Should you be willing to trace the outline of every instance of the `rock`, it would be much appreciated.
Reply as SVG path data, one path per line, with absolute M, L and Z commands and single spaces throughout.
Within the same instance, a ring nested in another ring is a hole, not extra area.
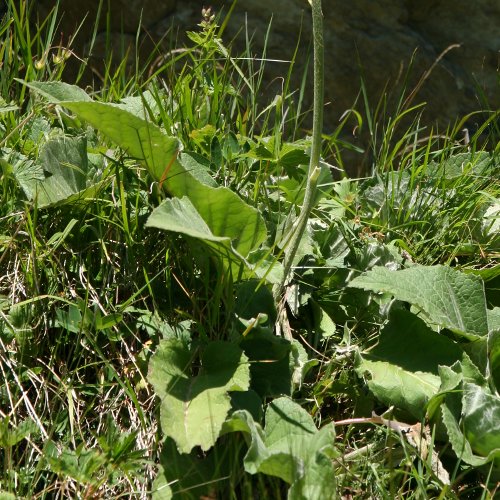
M 174 11 L 176 6 L 176 0 L 113 0 L 112 4 L 113 8 L 109 20 L 110 31 L 116 33 L 135 34 L 140 24 L 143 29 L 147 29 Z M 92 33 L 99 8 L 100 0 L 87 0 L 81 3 L 74 0 L 59 0 L 59 11 L 62 15 L 60 29 L 67 35 L 74 33 L 80 24 L 85 20 L 82 30 L 82 38 L 89 38 Z M 37 14 L 42 20 L 47 16 L 56 3 L 54 0 L 37 0 L 35 8 Z M 99 30 L 105 30 L 107 22 L 106 8 L 107 2 L 103 1 L 103 12 L 99 19 Z
M 499 62 L 500 36 L 500 3 L 489 0 L 456 0 L 452 2 L 441 0 L 353 0 L 349 2 L 323 0 L 326 62 L 326 87 L 325 132 L 332 132 L 339 123 L 339 118 L 356 103 L 356 109 L 365 112 L 363 100 L 359 95 L 362 76 L 368 93 L 370 109 L 374 110 L 385 91 L 395 89 L 385 112 L 393 115 L 403 86 L 408 94 L 414 89 L 419 90 L 406 104 L 407 108 L 422 102 L 427 102 L 420 124 L 430 126 L 437 124 L 441 133 L 467 114 L 480 110 L 498 110 L 500 106 Z M 265 43 L 267 59 L 291 60 L 298 43 L 292 88 L 297 88 L 305 71 L 310 71 L 304 109 L 311 105 L 311 36 L 310 7 L 306 0 L 240 0 L 235 6 L 224 33 L 225 42 L 234 41 L 233 56 L 244 52 L 246 33 L 252 39 L 252 55 L 261 57 Z M 159 40 L 172 25 L 176 33 L 184 33 L 186 29 L 195 29 L 201 18 L 201 3 L 197 0 L 137 1 L 115 0 L 111 17 L 111 30 L 128 32 L 131 44 L 139 20 L 140 4 L 143 8 L 142 24 L 146 40 Z M 288 63 L 266 62 L 265 80 L 261 89 L 262 97 L 270 102 L 276 93 L 280 93 L 282 78 L 288 70 Z M 65 26 L 76 26 L 83 15 L 82 6 L 71 0 L 63 0 L 61 10 L 66 10 Z M 211 0 L 212 8 L 223 16 L 231 7 L 233 0 Z M 91 12 L 89 18 L 94 19 L 98 0 L 87 0 L 85 5 Z M 473 115 L 468 122 L 472 128 L 481 122 L 482 116 Z M 50 5 L 54 0 L 39 0 L 39 5 Z M 146 55 L 150 54 L 152 43 L 144 45 Z M 268 27 L 272 18 L 272 25 L 268 36 Z
M 349 2 L 323 0 L 326 72 L 325 77 L 325 133 L 333 132 L 346 111 L 354 107 L 364 114 L 366 110 L 360 92 L 362 78 L 367 91 L 371 114 L 388 90 L 390 97 L 378 115 L 395 116 L 398 101 L 404 102 L 406 109 L 421 103 L 427 103 L 419 123 L 425 130 L 421 131 L 420 138 L 432 132 L 445 133 L 465 116 L 478 111 L 498 110 L 500 106 L 499 64 L 500 34 L 500 3 L 487 0 L 476 0 L 473 5 L 465 0 L 450 2 L 429 0 L 353 0 Z M 305 0 L 248 0 L 236 4 L 224 34 L 225 41 L 235 40 L 233 54 L 244 52 L 246 33 L 252 39 L 252 54 L 260 58 L 265 44 L 267 59 L 290 60 L 293 56 L 299 37 L 292 88 L 298 88 L 303 74 L 308 68 L 309 76 L 304 110 L 310 108 L 312 99 L 310 7 Z M 281 83 L 288 68 L 287 64 L 268 61 L 261 96 L 270 103 L 275 94 L 281 92 Z M 177 5 L 173 23 L 193 28 L 200 19 L 199 2 L 187 0 Z M 365 149 L 369 133 L 365 118 L 364 129 L 358 139 L 349 133 L 357 127 L 353 119 L 344 129 L 343 138 Z M 350 172 L 363 171 L 369 166 L 370 160 L 344 151 Z M 474 133 L 488 113 L 470 116 L 466 124 Z M 215 11 L 228 12 L 233 0 L 211 0 Z M 401 122 L 400 136 L 417 116 L 416 110 Z M 404 87 L 408 100 L 399 98 Z M 271 32 L 266 40 L 270 21 Z
M 406 69 L 412 60 L 412 70 L 408 85 L 408 91 L 431 69 L 413 103 L 428 102 L 424 116 L 426 123 L 437 121 L 443 128 L 469 113 L 485 108 L 486 101 L 493 110 L 500 108 L 499 64 L 500 60 L 500 3 L 487 0 L 476 0 L 473 4 L 465 0 L 451 2 L 428 0 L 352 0 L 348 2 L 323 0 L 326 61 L 326 99 L 329 103 L 326 116 L 327 126 L 333 128 L 342 114 L 353 105 L 360 87 L 360 79 L 363 74 L 373 108 L 385 89 L 403 81 Z M 311 35 L 309 6 L 305 0 L 251 0 L 237 3 L 226 31 L 226 38 L 231 39 L 246 26 L 250 34 L 255 33 L 253 49 L 257 54 L 263 45 L 268 25 L 272 15 L 272 31 L 269 39 L 267 56 L 271 59 L 288 59 L 292 57 L 299 33 L 302 29 L 302 39 L 296 66 L 298 77 L 304 71 Z M 214 8 L 228 8 L 232 1 L 213 1 Z M 270 63 L 273 76 L 280 74 L 284 67 Z M 239 49 L 243 48 L 243 34 L 237 38 Z M 182 8 L 189 4 L 194 9 L 198 3 L 186 1 Z M 449 47 L 453 47 L 440 60 L 439 55 Z M 483 103 L 478 96 L 478 91 L 485 98 Z

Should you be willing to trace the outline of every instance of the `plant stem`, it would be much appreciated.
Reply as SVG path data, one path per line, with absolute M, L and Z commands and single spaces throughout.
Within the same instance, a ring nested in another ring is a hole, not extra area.
M 320 159 L 323 122 L 324 90 L 324 52 L 323 29 L 323 16 L 321 6 L 321 0 L 308 0 L 312 7 L 314 58 L 314 78 L 313 127 L 311 152 L 304 202 L 296 223 L 293 228 L 288 250 L 285 255 L 284 262 L 284 270 L 282 282 L 275 290 L 275 299 L 278 301 L 288 280 L 293 261 L 303 235 L 307 226 L 308 219 L 314 203 L 320 171 L 319 163 Z

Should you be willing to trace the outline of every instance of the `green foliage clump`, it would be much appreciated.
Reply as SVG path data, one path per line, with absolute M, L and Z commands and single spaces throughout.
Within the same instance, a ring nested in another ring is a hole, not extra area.
M 1 203 L 0 210 L 0 367 L 4 382 L 0 388 L 0 496 L 35 498 L 201 497 L 378 498 L 493 498 L 499 475 L 500 358 L 499 241 L 500 188 L 495 113 L 467 146 L 455 140 L 460 123 L 444 138 L 436 133 L 420 140 L 418 127 L 396 134 L 402 117 L 420 109 L 401 109 L 398 117 L 380 125 L 385 135 L 372 134 L 373 172 L 359 180 L 333 168 L 326 160 L 342 165 L 339 131 L 329 137 L 321 134 L 321 52 L 315 55 L 316 94 L 312 140 L 302 133 L 301 101 L 289 89 L 292 60 L 282 93 L 263 103 L 256 98 L 265 68 L 254 70 L 252 58 L 234 58 L 211 11 L 204 8 L 200 29 L 187 35 L 193 45 L 162 61 L 162 66 L 129 74 L 106 72 L 100 92 L 61 82 L 64 63 L 73 53 L 54 44 L 57 11 L 32 34 L 25 2 L 10 1 L 1 25 L 0 126 Z M 321 1 L 312 0 L 317 46 L 321 38 Z M 375 130 L 375 117 L 352 111 L 358 125 Z M 479 132 L 491 128 L 490 142 L 478 147 Z

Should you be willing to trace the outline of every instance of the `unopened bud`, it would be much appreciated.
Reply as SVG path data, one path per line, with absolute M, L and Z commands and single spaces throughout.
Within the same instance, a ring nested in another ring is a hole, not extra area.
M 40 60 L 36 60 L 34 64 L 34 66 L 36 70 L 40 70 L 44 68 L 46 63 L 44 58 Z

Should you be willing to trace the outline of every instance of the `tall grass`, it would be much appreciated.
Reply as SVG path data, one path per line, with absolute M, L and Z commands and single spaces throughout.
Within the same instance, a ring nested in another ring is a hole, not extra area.
M 218 339 L 236 341 L 254 328 L 271 336 L 274 329 L 259 316 L 244 325 L 237 306 L 237 277 L 195 240 L 146 228 L 147 216 L 165 198 L 135 158 L 118 149 L 72 115 L 29 94 L 20 80 L 61 81 L 68 61 L 77 55 L 57 38 L 58 8 L 37 24 L 31 23 L 28 3 L 9 0 L 0 27 L 0 124 L 1 202 L 0 213 L 0 409 L 0 496 L 34 498 L 150 498 L 158 470 L 165 470 L 177 494 L 186 498 L 205 496 L 221 498 L 285 497 L 287 485 L 279 478 L 246 472 L 242 466 L 248 443 L 240 435 L 224 435 L 211 451 L 181 455 L 161 431 L 155 394 L 147 381 L 149 359 L 161 339 L 176 337 L 204 345 Z M 189 45 L 166 49 L 159 43 L 145 62 L 107 59 L 92 97 L 105 103 L 140 96 L 141 112 L 195 155 L 218 184 L 230 188 L 265 216 L 269 239 L 251 260 L 268 265 L 282 259 L 290 223 L 305 205 L 305 179 L 313 179 L 321 157 L 336 155 L 344 180 L 336 182 L 323 164 L 316 196 L 303 219 L 305 237 L 297 239 L 298 251 L 284 262 L 293 285 L 286 288 L 284 312 L 304 351 L 317 360 L 307 379 L 295 384 L 293 396 L 321 423 L 366 413 L 378 405 L 352 370 L 357 347 L 372 345 L 383 318 L 375 305 L 345 291 L 350 275 L 393 255 L 394 246 L 413 263 L 458 265 L 472 272 L 498 266 L 498 234 L 484 226 L 484 215 L 500 197 L 497 164 L 498 115 L 492 113 L 482 129 L 490 131 L 490 140 L 479 146 L 480 130 L 466 145 L 458 139 L 463 122 L 441 134 L 421 130 L 418 105 L 399 106 L 396 114 L 386 113 L 384 99 L 371 114 L 367 94 L 361 89 L 366 113 L 353 109 L 331 136 L 321 135 L 317 116 L 312 167 L 307 174 L 310 141 L 299 135 L 306 111 L 303 104 L 306 75 L 298 92 L 291 85 L 297 50 L 286 68 L 280 93 L 262 102 L 266 66 L 266 47 L 258 60 L 254 59 L 248 32 L 246 51 L 237 57 L 221 39 L 229 16 L 218 20 L 205 8 L 197 30 L 189 34 Z M 404 439 L 383 428 L 367 430 L 351 427 L 338 435 L 332 466 L 337 471 L 338 496 L 368 498 L 457 498 L 460 489 L 488 495 L 474 469 L 456 470 L 456 492 L 442 489 L 423 459 L 416 456 Z M 88 156 L 103 182 L 96 194 L 83 202 L 39 207 L 26 188 L 31 177 L 44 178 L 39 151 L 54 137 L 85 137 Z M 366 179 L 348 179 L 341 156 L 340 130 L 353 117 L 359 125 L 367 121 L 371 134 L 372 174 Z M 271 300 L 265 282 L 256 282 L 261 303 Z M 75 80 L 82 78 L 90 60 L 82 58 Z M 334 329 L 323 336 L 317 309 L 323 308 L 322 325 Z M 403 134 L 398 129 L 408 116 L 413 116 Z M 138 36 L 134 54 L 140 53 Z

